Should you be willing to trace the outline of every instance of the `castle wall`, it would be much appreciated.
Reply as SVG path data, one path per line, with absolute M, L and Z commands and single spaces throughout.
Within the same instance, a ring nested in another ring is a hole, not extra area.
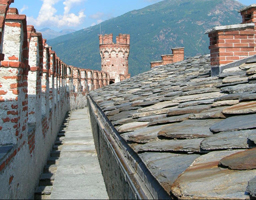
M 69 110 L 81 108 L 87 105 L 86 96 L 90 90 L 94 89 L 92 83 L 96 81 L 92 75 L 96 72 L 92 70 L 86 70 L 66 65 L 47 44 L 40 33 L 37 32 L 33 26 L 27 26 L 26 15 L 19 15 L 17 9 L 8 7 L 14 1 L 8 0 L 2 0 L 0 13 L 2 22 L 0 32 L 0 59 L 1 63 L 0 68 L 0 173 L 0 199 L 33 198 L 34 191 L 38 183 L 40 175 L 46 162 L 64 118 Z M 97 87 L 104 86 L 101 72 L 101 79 Z M 110 76 L 104 72 L 104 77 Z

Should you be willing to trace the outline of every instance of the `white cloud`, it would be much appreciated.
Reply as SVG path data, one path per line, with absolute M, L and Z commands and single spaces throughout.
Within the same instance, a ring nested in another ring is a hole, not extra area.
M 98 12 L 94 14 L 89 16 L 90 18 L 94 19 L 98 19 L 102 18 L 105 14 L 101 12 Z
M 68 14 L 69 13 L 71 8 L 72 8 L 74 4 L 78 4 L 83 2 L 84 1 L 86 0 L 65 0 L 63 3 L 65 7 L 64 8 L 64 14 Z
M 113 17 L 112 14 L 108 14 L 100 12 L 98 12 L 96 13 L 91 15 L 88 17 L 92 19 L 96 21 L 90 25 L 93 26 L 99 24 L 104 21 L 104 20 L 109 19 Z
M 19 12 L 22 13 L 24 13 L 22 12 L 28 9 L 28 6 L 24 5 L 20 10 Z
M 82 10 L 78 13 L 70 13 L 71 8 L 75 5 L 73 4 L 81 3 L 87 0 L 64 0 L 65 1 L 63 2 L 64 8 L 63 15 L 56 15 L 57 11 L 56 6 L 57 3 L 63 0 L 42 0 L 43 4 L 41 8 L 38 16 L 36 19 L 32 17 L 28 17 L 28 20 L 29 24 L 32 24 L 36 26 L 45 26 L 49 27 L 54 26 L 59 28 L 62 27 L 74 27 L 79 25 L 86 16 Z
M 98 25 L 100 23 L 104 21 L 102 19 L 98 19 L 100 20 L 97 20 Z
M 97 21 L 91 24 L 91 26 L 95 26 L 95 25 L 99 24 L 105 20 L 99 19 Z

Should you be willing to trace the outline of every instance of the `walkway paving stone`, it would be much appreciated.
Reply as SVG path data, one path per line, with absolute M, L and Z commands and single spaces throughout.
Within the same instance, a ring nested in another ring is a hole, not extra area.
M 108 199 L 108 197 L 105 186 L 98 160 L 93 140 L 92 132 L 89 118 L 88 107 L 83 109 L 77 110 L 71 112 L 68 124 L 65 130 L 65 136 L 63 140 L 62 139 L 62 144 L 59 148 L 60 152 L 59 162 L 57 166 L 57 170 L 55 175 L 55 179 L 52 188 L 51 195 L 50 199 Z

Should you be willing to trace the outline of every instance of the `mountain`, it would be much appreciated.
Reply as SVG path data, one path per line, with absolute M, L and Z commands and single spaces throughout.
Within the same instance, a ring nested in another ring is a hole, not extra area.
M 75 32 L 75 30 L 71 29 L 65 29 L 58 32 L 59 31 L 55 31 L 49 28 L 45 28 L 38 31 L 42 33 L 44 38 L 48 40 L 51 39 L 53 39 L 60 36 L 72 33 L 73 32 Z
M 215 26 L 241 23 L 241 16 L 237 11 L 245 6 L 234 0 L 165 0 L 139 10 L 135 10 L 118 17 L 106 21 L 98 25 L 47 41 L 51 45 L 61 59 L 67 64 L 79 67 L 100 70 L 101 68 L 99 50 L 99 37 L 100 29 L 102 34 L 108 34 L 113 33 L 114 37 L 121 33 L 126 34 L 130 34 L 131 38 L 131 43 L 129 61 L 129 71 L 132 76 L 150 69 L 150 62 L 153 61 L 161 60 L 161 55 L 172 53 L 171 49 L 177 47 L 185 47 L 185 57 L 189 57 L 201 54 L 209 54 L 209 40 L 204 31 Z

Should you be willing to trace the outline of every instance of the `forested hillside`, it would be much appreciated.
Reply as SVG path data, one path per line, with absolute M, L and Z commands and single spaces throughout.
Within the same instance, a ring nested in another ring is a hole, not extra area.
M 150 69 L 150 62 L 153 61 L 161 60 L 161 55 L 171 53 L 171 49 L 177 47 L 185 47 L 185 56 L 189 57 L 201 54 L 205 54 L 209 53 L 209 41 L 208 37 L 205 33 L 206 30 L 219 25 L 225 25 L 241 23 L 241 17 L 238 11 L 244 6 L 235 0 L 166 0 L 139 10 L 135 10 L 118 17 L 113 18 L 98 25 L 47 41 L 51 45 L 58 55 L 65 63 L 78 67 L 95 69 L 100 70 L 99 40 L 98 37 L 99 34 L 108 34 L 113 33 L 114 37 L 120 33 L 126 34 L 130 34 L 131 38 L 131 44 L 129 62 L 129 71 L 132 76 Z

